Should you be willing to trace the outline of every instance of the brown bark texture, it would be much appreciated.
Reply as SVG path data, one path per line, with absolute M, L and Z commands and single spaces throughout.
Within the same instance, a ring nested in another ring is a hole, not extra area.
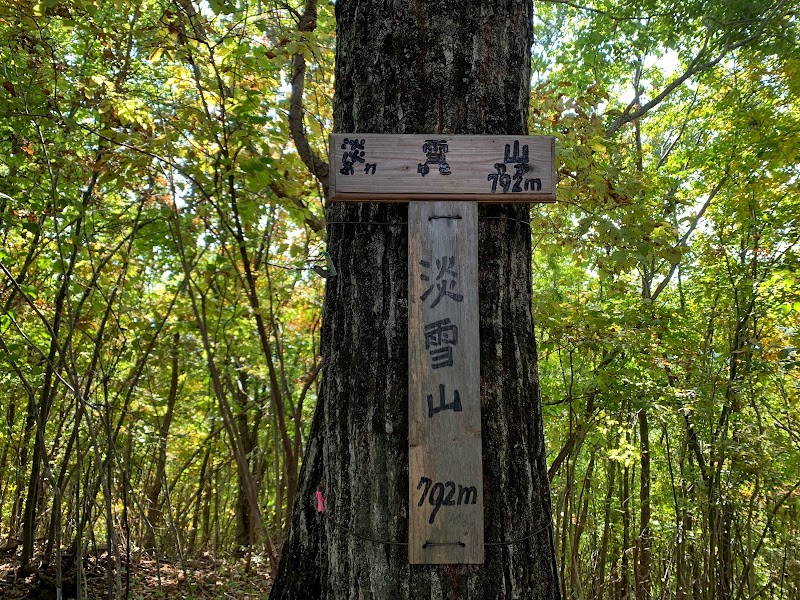
M 336 204 L 328 207 L 327 245 L 338 274 L 327 282 L 322 331 L 323 376 L 287 540 L 270 599 L 304 599 L 559 599 L 560 595 L 555 561 L 531 305 L 531 249 L 528 206 L 481 206 L 479 219 L 480 359 L 486 554 L 485 565 L 409 566 L 406 545 L 408 533 L 407 206 L 390 204 Z M 335 130 L 342 132 L 458 134 L 525 134 L 530 90 L 531 1 L 503 0 L 469 3 L 451 0 L 337 0 L 336 92 L 334 108 Z M 316 491 L 325 495 L 326 512 L 317 512 Z

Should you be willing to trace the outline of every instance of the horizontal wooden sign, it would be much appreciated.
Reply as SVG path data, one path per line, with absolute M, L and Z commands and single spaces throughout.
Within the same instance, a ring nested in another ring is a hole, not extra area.
M 556 186 L 554 138 L 549 136 L 524 136 L 381 134 L 333 134 L 330 139 L 331 199 L 341 201 L 377 201 L 400 202 L 418 200 L 451 200 L 508 203 L 514 202 L 525 203 L 552 202 L 556 199 Z

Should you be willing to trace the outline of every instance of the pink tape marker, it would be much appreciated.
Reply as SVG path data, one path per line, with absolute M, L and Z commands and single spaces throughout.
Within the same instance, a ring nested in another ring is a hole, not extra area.
M 317 511 L 321 513 L 325 513 L 324 499 L 323 495 L 321 491 L 316 491 L 315 494 L 317 502 Z

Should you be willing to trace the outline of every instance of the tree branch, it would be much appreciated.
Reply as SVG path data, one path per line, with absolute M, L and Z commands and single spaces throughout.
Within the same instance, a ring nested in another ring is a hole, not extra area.
M 728 174 L 729 165 L 727 165 L 723 176 L 709 195 L 707 199 L 693 219 L 687 230 L 674 247 L 677 250 L 684 246 L 704 215 L 713 200 L 720 191 L 728 179 Z M 671 261 L 669 273 L 662 279 L 655 291 L 649 298 L 654 301 L 667 286 L 674 274 L 680 261 L 680 258 Z
M 714 67 L 726 57 L 729 53 L 754 41 L 762 35 L 767 25 L 787 0 L 780 0 L 764 19 L 757 31 L 737 42 L 725 45 L 716 57 L 704 62 L 700 62 L 708 47 L 708 35 L 703 46 L 694 58 L 685 72 L 670 83 L 654 98 L 636 110 L 632 110 L 635 103 L 629 104 L 624 113 L 613 122 L 606 131 L 606 136 L 609 137 L 618 131 L 622 126 L 643 116 L 660 103 L 672 92 L 690 78 L 699 73 Z
M 655 17 L 665 16 L 665 13 L 655 13 L 646 15 L 632 16 L 624 16 L 612 14 L 611 12 L 600 9 L 590 6 L 581 5 L 567 0 L 542 0 L 545 2 L 552 4 L 562 4 L 578 10 L 594 13 L 618 22 L 636 21 L 645 22 Z
M 327 162 L 313 151 L 308 141 L 304 124 L 304 113 L 303 98 L 306 68 L 305 58 L 302 52 L 296 52 L 293 57 L 292 64 L 291 90 L 289 116 L 289 124 L 290 132 L 296 148 L 301 159 L 309 170 L 322 184 L 324 194 L 327 199 L 329 192 L 329 166 Z M 298 25 L 298 31 L 305 33 L 315 31 L 317 24 L 317 0 L 306 0 L 303 14 L 300 18 Z

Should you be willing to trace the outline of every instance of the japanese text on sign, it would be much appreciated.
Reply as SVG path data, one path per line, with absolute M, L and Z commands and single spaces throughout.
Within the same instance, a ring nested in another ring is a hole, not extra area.
M 477 204 L 463 201 L 447 204 L 422 202 L 409 204 L 409 397 L 409 561 L 414 564 L 483 563 L 483 514 L 480 421 L 480 382 L 477 277 Z M 425 148 L 429 155 L 427 181 L 450 182 L 460 172 L 452 168 L 450 177 L 436 172 L 444 160 L 452 167 L 454 151 L 448 136 L 449 149 L 445 154 L 441 139 Z
M 458 341 L 458 328 L 452 324 L 449 318 L 445 318 L 426 325 L 424 329 L 425 349 L 428 350 L 431 358 L 431 368 L 436 369 L 445 367 L 449 367 L 453 365 L 453 346 L 457 345 Z
M 463 301 L 463 295 L 451 291 L 456 285 L 457 272 L 454 270 L 455 260 L 454 256 L 444 256 L 435 260 L 437 274 L 435 280 L 419 298 L 424 302 L 429 297 L 436 287 L 437 292 L 430 306 L 432 308 L 436 307 L 445 295 L 457 302 Z M 422 259 L 419 264 L 428 270 L 432 267 L 431 263 Z M 422 281 L 429 282 L 431 277 L 425 273 L 421 273 L 420 278 Z
M 555 142 L 553 137 L 541 136 L 436 135 L 348 133 L 332 135 L 330 146 L 330 183 L 331 199 L 335 201 L 402 202 L 434 201 L 525 202 L 552 202 L 556 197 Z
M 491 193 L 498 192 L 498 185 L 504 193 L 516 193 L 526 191 L 540 191 L 543 185 L 540 178 L 526 178 L 527 173 L 531 171 L 532 167 L 529 163 L 529 152 L 528 145 L 523 145 L 520 153 L 520 141 L 513 141 L 513 153 L 511 144 L 505 144 L 503 163 L 494 163 L 495 172 L 488 175 L 487 180 L 491 182 Z M 507 164 L 514 164 L 514 174 L 507 173 Z
M 340 148 L 346 151 L 342 154 L 342 166 L 339 170 L 339 173 L 346 176 L 355 174 L 355 169 L 357 164 L 364 164 L 363 170 L 365 174 L 375 174 L 377 165 L 378 164 L 365 162 L 365 158 L 366 152 L 365 148 L 366 140 L 355 138 L 344 138 Z

